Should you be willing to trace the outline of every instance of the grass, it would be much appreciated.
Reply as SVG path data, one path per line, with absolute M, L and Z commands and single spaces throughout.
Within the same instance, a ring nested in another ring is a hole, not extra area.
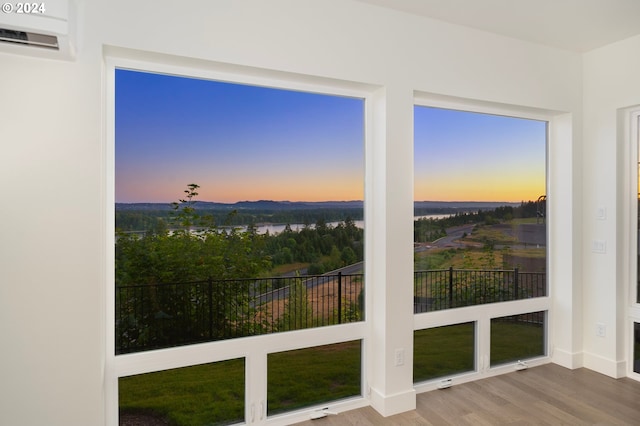
M 414 365 L 413 369 L 414 383 L 474 370 L 474 339 L 474 322 L 414 331 Z
M 468 248 L 466 249 L 455 249 L 433 250 L 426 252 L 417 252 L 414 256 L 414 270 L 418 271 L 444 269 L 451 267 L 455 269 L 502 269 L 503 252 L 500 250 L 475 249 Z
M 216 425 L 242 422 L 244 418 L 245 383 L 244 370 L 244 358 L 138 375 L 119 379 L 119 403 L 121 412 L 146 412 L 161 416 L 168 420 L 172 425 L 189 426 Z
M 541 219 L 539 218 L 534 217 L 530 217 L 528 218 L 514 218 L 508 222 L 508 223 L 516 225 L 523 224 L 541 224 L 543 223 Z
M 310 264 L 306 263 L 299 262 L 297 263 L 293 263 L 275 266 L 269 273 L 264 275 L 270 277 L 275 276 L 279 276 L 298 271 L 302 271 L 307 269 Z
M 502 230 L 489 225 L 485 225 L 481 226 L 476 226 L 471 234 L 464 239 L 465 241 L 480 242 L 484 243 L 487 242 L 491 242 L 494 244 L 508 245 L 517 243 L 517 238 L 509 235 Z
M 475 335 L 473 322 L 414 331 L 414 383 L 453 375 L 474 370 Z M 540 325 L 494 319 L 491 324 L 491 366 L 497 365 L 544 355 L 544 327 Z
M 546 248 L 531 248 L 529 249 L 511 249 L 509 252 L 510 255 L 519 257 L 524 258 L 546 258 Z
M 339 399 L 361 395 L 361 341 L 349 342 L 277 353 L 268 354 L 268 378 L 267 413 L 271 415 Z
M 493 319 L 491 322 L 491 354 L 490 365 L 493 366 L 515 361 L 545 355 L 545 329 L 543 325 L 518 322 L 505 321 L 500 319 Z
M 418 271 L 443 269 L 448 268 L 449 264 L 459 250 L 452 249 L 436 250 L 416 252 L 414 256 L 414 270 Z
M 244 358 L 139 375 L 119 379 L 119 401 L 121 413 L 130 412 L 147 413 L 163 417 L 176 426 L 194 426 L 232 424 L 244 421 L 245 389 Z M 269 415 L 361 394 L 361 341 L 343 343 L 270 354 L 268 356 L 268 411 Z

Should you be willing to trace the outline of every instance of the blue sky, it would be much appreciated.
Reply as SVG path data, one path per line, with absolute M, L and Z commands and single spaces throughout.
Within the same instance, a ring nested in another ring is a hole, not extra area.
M 122 70 L 116 70 L 116 202 L 175 202 L 189 182 L 200 184 L 199 200 L 229 202 L 264 199 L 298 201 L 342 200 L 362 200 L 364 189 L 364 101 L 360 99 L 282 90 Z
M 519 118 L 416 106 L 414 112 L 414 199 L 418 201 L 431 200 L 454 201 L 507 201 L 514 202 L 534 200 L 545 193 L 546 147 L 546 122 Z
M 275 89 L 116 69 L 116 202 L 172 202 L 181 197 L 187 184 L 200 184 L 199 200 L 226 202 L 263 199 L 298 201 L 362 200 L 364 191 L 364 100 L 360 99 Z M 415 199 L 457 201 L 517 201 L 536 198 L 544 193 L 545 123 L 535 121 L 422 107 L 415 107 Z

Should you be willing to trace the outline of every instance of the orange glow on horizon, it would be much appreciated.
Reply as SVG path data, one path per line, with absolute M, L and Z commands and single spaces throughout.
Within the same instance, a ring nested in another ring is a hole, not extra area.
M 460 185 L 458 183 L 449 181 L 433 183 L 416 183 L 414 194 L 414 201 L 464 201 L 509 202 L 532 201 L 537 200 L 539 196 L 546 194 L 544 182 L 530 182 L 525 180 L 521 177 L 516 176 L 511 181 L 498 184 L 481 180 Z
M 364 200 L 364 189 L 361 181 L 354 180 L 326 179 L 322 182 L 318 179 L 310 185 L 307 181 L 291 178 L 287 181 L 271 179 L 262 181 L 240 182 L 223 184 L 200 181 L 195 179 L 183 185 L 172 183 L 162 186 L 158 185 L 148 186 L 140 185 L 139 195 L 132 201 L 116 201 L 120 202 L 135 202 L 168 203 L 176 201 L 184 197 L 184 191 L 189 183 L 195 183 L 199 185 L 196 198 L 197 201 L 217 202 L 230 204 L 241 201 L 254 201 L 263 200 L 300 202 L 345 201 Z

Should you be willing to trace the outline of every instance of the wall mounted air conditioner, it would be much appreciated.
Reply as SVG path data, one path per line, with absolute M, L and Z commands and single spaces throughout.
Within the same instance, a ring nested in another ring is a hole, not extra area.
M 10 53 L 57 59 L 73 59 L 75 55 L 75 10 L 73 0 L 49 0 L 33 2 L 24 2 L 12 0 L 0 0 L 0 52 Z

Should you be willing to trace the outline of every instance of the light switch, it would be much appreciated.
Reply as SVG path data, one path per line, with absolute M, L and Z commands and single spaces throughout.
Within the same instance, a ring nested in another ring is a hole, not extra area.
M 606 241 L 602 240 L 593 240 L 592 243 L 592 252 L 595 253 L 606 253 Z

